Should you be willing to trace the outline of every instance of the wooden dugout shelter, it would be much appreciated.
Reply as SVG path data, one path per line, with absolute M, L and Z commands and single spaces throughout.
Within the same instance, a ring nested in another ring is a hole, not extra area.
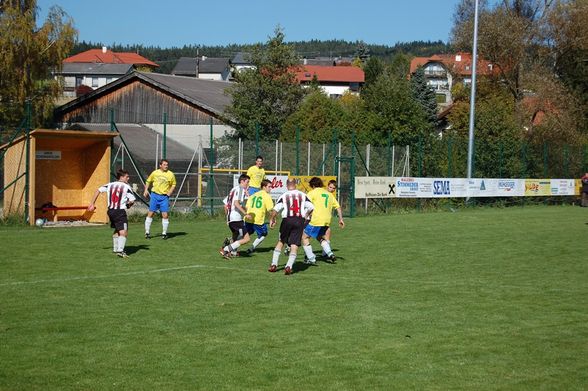
M 34 225 L 37 218 L 50 218 L 66 220 L 81 219 L 91 222 L 104 223 L 108 221 L 106 202 L 104 198 L 99 198 L 96 211 L 90 213 L 83 208 L 89 204 L 96 189 L 100 186 L 111 181 L 110 176 L 111 140 L 119 134 L 112 132 L 65 131 L 38 129 L 31 132 L 28 144 L 26 136 L 22 136 L 9 144 L 3 145 L 0 149 L 5 150 L 4 163 L 4 183 L 7 187 L 4 192 L 4 216 L 15 215 L 26 215 L 30 224 Z M 40 206 L 50 203 L 57 207 L 50 211 L 42 211 Z

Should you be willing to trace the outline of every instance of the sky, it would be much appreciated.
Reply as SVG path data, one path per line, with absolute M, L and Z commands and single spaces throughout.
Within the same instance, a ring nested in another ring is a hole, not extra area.
M 164 48 L 203 45 L 253 44 L 267 41 L 278 25 L 283 29 L 286 42 L 299 41 L 339 39 L 352 42 L 363 41 L 368 44 L 381 44 L 391 46 L 399 42 L 448 40 L 452 25 L 452 17 L 458 0 L 225 0 L 217 2 L 192 0 L 160 1 L 150 0 L 135 1 L 123 0 L 38 0 L 39 20 L 44 20 L 50 7 L 57 5 L 73 18 L 75 26 L 79 32 L 79 40 L 108 45 L 117 44 L 139 44 Z

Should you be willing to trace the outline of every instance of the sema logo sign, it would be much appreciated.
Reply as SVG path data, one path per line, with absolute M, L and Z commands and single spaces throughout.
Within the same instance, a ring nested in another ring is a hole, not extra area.
M 448 180 L 437 180 L 433 182 L 433 194 L 436 195 L 449 195 L 451 194 L 450 185 L 450 181 Z

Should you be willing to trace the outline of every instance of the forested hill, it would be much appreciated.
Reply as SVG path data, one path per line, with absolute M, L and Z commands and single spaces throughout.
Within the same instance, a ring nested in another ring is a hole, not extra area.
M 378 57 L 387 62 L 397 53 L 403 53 L 410 56 L 427 56 L 440 53 L 446 53 L 450 50 L 449 45 L 441 41 L 416 41 L 404 43 L 397 43 L 393 46 L 369 44 L 358 41 L 353 42 L 341 40 L 313 40 L 305 41 L 289 42 L 300 56 L 308 58 L 323 57 L 353 57 L 361 53 Z M 100 43 L 95 43 L 82 41 L 75 45 L 72 55 L 88 50 L 105 46 L 116 52 L 136 52 L 160 65 L 157 72 L 170 73 L 180 57 L 195 57 L 200 54 L 210 57 L 223 57 L 232 58 L 237 52 L 246 52 L 251 49 L 252 45 L 240 45 L 234 44 L 223 46 L 210 46 L 188 45 L 181 47 L 162 48 L 153 46 L 135 45 L 104 45 Z

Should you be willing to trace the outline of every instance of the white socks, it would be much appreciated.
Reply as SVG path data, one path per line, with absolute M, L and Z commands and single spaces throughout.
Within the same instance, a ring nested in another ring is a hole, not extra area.
M 333 253 L 331 249 L 330 244 L 327 240 L 323 240 L 321 243 L 321 247 L 322 247 L 327 256 L 331 256 Z
M 153 218 L 151 217 L 146 217 L 145 222 L 145 233 L 150 233 L 150 229 Z
M 150 228 L 153 221 L 153 217 L 146 217 L 144 227 L 145 225 L 145 233 L 148 234 L 150 233 Z M 162 235 L 166 235 L 169 225 L 169 219 L 166 219 L 162 218 Z
M 124 249 L 126 244 L 127 237 L 125 236 L 119 236 L 118 239 L 118 247 L 117 252 L 121 252 L 125 250 Z
M 309 261 L 314 261 L 316 257 L 315 256 L 313 252 L 312 247 L 311 245 L 305 245 L 304 244 L 303 249 Z
M 272 259 L 272 265 L 278 266 L 279 257 L 281 253 L 281 252 L 274 249 Z
M 253 250 L 254 249 L 258 247 L 257 246 L 265 239 L 265 236 L 263 236 L 255 239 L 252 245 Z

